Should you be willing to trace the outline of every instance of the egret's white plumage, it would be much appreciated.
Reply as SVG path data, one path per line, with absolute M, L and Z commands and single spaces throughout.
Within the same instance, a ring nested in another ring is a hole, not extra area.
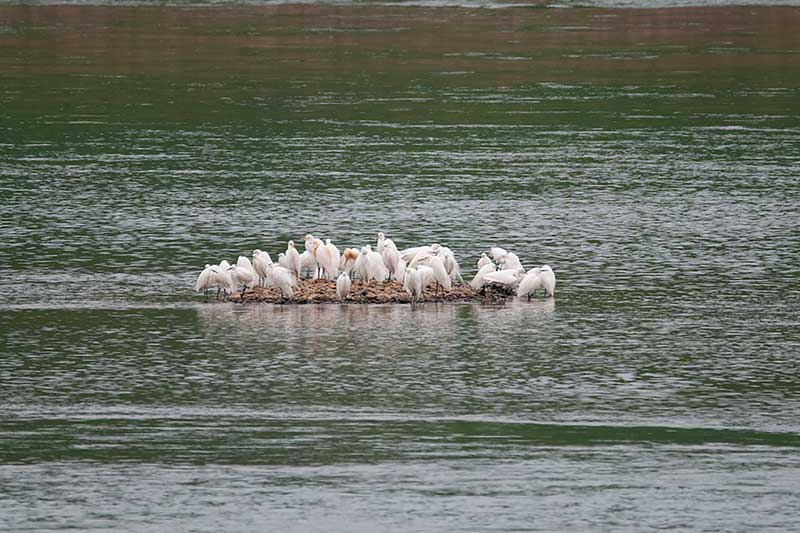
M 371 249 L 371 245 L 366 245 L 361 250 L 360 258 L 356 262 L 356 268 L 360 277 L 363 281 L 368 282 L 373 279 L 380 281 L 384 281 L 388 275 L 381 255 Z
M 484 278 L 486 274 L 496 271 L 495 265 L 490 262 L 479 269 L 476 275 L 470 283 L 469 283 L 472 288 L 476 290 L 480 289 L 485 283 Z
M 300 277 L 302 267 L 300 254 L 296 248 L 295 244 L 293 240 L 289 240 L 287 244 L 287 249 L 285 253 L 290 266 L 289 269 L 294 276 L 299 279 Z
M 504 270 L 516 270 L 523 267 L 517 255 L 512 252 L 508 252 L 505 257 L 503 261 L 502 268 Z
M 318 256 L 320 248 L 324 246 L 324 244 L 320 239 L 316 238 L 309 234 L 304 237 L 306 251 L 309 252 L 314 259 L 316 272 L 315 273 L 314 279 L 318 279 L 322 277 L 321 267 Z
M 278 258 L 278 265 L 292 272 L 292 267 L 291 263 L 285 253 L 279 253 Z
M 418 302 L 422 298 L 423 292 L 422 278 L 419 272 L 415 269 L 411 268 L 407 268 L 405 271 L 403 286 L 406 291 L 411 295 L 412 300 L 412 304 Z
M 201 272 L 197 279 L 195 286 L 195 293 L 203 292 L 205 297 L 207 297 L 207 293 L 214 285 L 213 272 L 213 268 L 210 264 L 206 264 L 204 268 Z
M 330 239 L 326 239 L 325 244 L 318 248 L 317 255 L 317 261 L 321 268 L 322 268 L 325 279 L 331 280 L 335 280 L 338 274 L 338 266 L 340 258 L 340 253 L 337 247 L 333 245 Z
M 542 279 L 542 285 L 545 291 L 545 296 L 554 296 L 556 281 L 555 273 L 549 265 L 544 265 L 539 269 L 541 269 L 540 276 Z
M 342 273 L 337 280 L 336 286 L 336 290 L 338 298 L 342 301 L 345 299 L 351 288 L 351 281 L 349 275 L 346 273 Z
M 524 269 L 520 268 L 516 270 L 502 270 L 488 273 L 484 275 L 484 284 L 495 284 L 510 289 L 514 289 L 517 287 L 525 273 Z
M 311 272 L 311 279 L 317 279 L 317 264 L 316 260 L 312 254 L 308 251 L 304 251 L 300 256 L 301 273 L 305 271 Z
M 381 256 L 390 278 L 400 283 L 403 283 L 405 275 L 406 264 L 392 239 L 385 237 L 383 233 L 378 233 L 378 252 Z
M 488 257 L 486 253 L 485 252 L 481 254 L 481 258 L 478 260 L 477 265 L 478 270 L 479 270 L 484 266 L 488 264 L 492 264 L 494 267 L 492 260 Z
M 213 274 L 212 274 L 214 286 L 218 288 L 218 292 L 217 296 L 219 296 L 219 289 L 221 289 L 227 294 L 233 284 L 232 280 L 231 280 L 229 271 L 230 265 L 227 260 L 222 260 L 219 265 L 212 269 Z
M 271 286 L 275 287 L 279 289 L 283 297 L 290 298 L 293 296 L 293 290 L 296 286 L 296 282 L 290 270 L 281 266 L 273 266 L 271 269 L 270 280 L 271 278 Z
M 527 296 L 529 301 L 536 291 L 542 287 L 541 270 L 538 266 L 529 270 L 518 286 L 517 295 L 520 298 Z
M 244 256 L 239 256 L 239 260 L 236 265 L 232 265 L 228 270 L 231 281 L 231 292 L 235 292 L 236 288 L 240 285 L 242 285 L 242 294 L 244 294 L 246 288 L 255 285 L 258 279 L 258 276 L 250 263 L 249 259 Z
M 463 281 L 460 271 L 460 267 L 456 259 L 454 254 L 450 248 L 445 246 L 436 245 L 437 247 L 434 251 L 435 255 L 440 258 L 446 271 L 452 282 Z
M 419 264 L 432 268 L 434 279 L 444 290 L 449 290 L 452 286 L 451 280 L 440 258 L 434 255 L 424 257 L 418 259 Z
M 384 248 L 386 243 L 386 239 L 384 233 L 380 232 L 377 235 L 377 246 L 376 248 L 377 252 L 382 254 Z
M 490 248 L 490 254 L 497 265 L 503 264 L 508 253 L 508 251 L 502 248 L 494 246 Z
M 435 280 L 433 268 L 423 265 L 419 265 L 416 269 L 420 279 L 423 291 L 434 283 Z
M 410 267 L 414 268 L 416 264 L 415 259 L 418 255 L 423 253 L 428 254 L 432 254 L 431 246 L 419 246 L 402 250 L 400 253 L 402 258 L 406 263 Z
M 268 253 L 257 249 L 253 251 L 253 262 L 252 260 L 253 267 L 259 279 L 259 282 L 266 285 L 268 274 L 269 265 L 272 264 L 272 260 Z

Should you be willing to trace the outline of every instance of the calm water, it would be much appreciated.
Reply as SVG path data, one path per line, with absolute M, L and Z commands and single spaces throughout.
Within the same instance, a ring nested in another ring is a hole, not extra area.
M 316 4 L 230 7 L 90 6 L 0 7 L 0 529 L 365 531 L 652 530 L 797 530 L 800 526 L 800 149 L 800 7 L 705 7 L 665 9 L 558 9 Z M 453 248 L 470 276 L 480 252 L 495 243 L 516 251 L 527 266 L 549 263 L 558 271 L 557 298 L 494 306 L 472 305 L 272 307 L 201 302 L 190 290 L 203 264 L 263 248 L 275 255 L 308 231 L 347 246 L 371 243 L 382 230 L 402 246 L 438 241 Z

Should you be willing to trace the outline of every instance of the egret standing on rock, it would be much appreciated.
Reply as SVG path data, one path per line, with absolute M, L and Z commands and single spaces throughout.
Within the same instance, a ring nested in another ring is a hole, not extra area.
M 332 280 L 337 279 L 338 271 L 338 267 L 340 259 L 340 253 L 337 247 L 332 243 L 330 239 L 326 239 L 325 244 L 318 248 L 317 255 L 317 261 L 323 271 L 325 279 Z
M 419 272 L 413 268 L 406 268 L 405 273 L 403 287 L 411 296 L 412 307 L 418 302 L 419 302 L 423 294 L 423 290 L 422 279 Z
M 452 286 L 451 279 L 446 270 L 440 258 L 432 255 L 430 256 L 425 256 L 418 259 L 419 264 L 432 268 L 433 270 L 434 279 L 442 290 L 450 290 Z
M 266 285 L 269 265 L 272 264 L 272 260 L 268 253 L 257 249 L 253 251 L 253 267 L 259 278 L 259 285 L 264 286 Z
M 284 267 L 276 266 L 273 264 L 270 271 L 271 286 L 276 287 L 279 289 L 283 298 L 291 298 L 293 295 L 293 288 L 297 286 L 296 282 L 290 270 Z
M 344 301 L 347 295 L 350 291 L 351 285 L 351 281 L 349 276 L 347 273 L 343 273 L 337 278 L 336 289 L 337 295 L 340 301 Z
M 294 276 L 298 279 L 300 278 L 301 268 L 301 262 L 300 255 L 296 248 L 295 244 L 293 240 L 289 240 L 287 244 L 287 249 L 285 253 L 290 266 L 289 269 Z

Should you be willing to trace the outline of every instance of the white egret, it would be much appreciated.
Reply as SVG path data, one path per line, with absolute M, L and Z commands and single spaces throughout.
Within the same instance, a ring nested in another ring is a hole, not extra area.
M 300 255 L 301 275 L 303 271 L 312 272 L 311 279 L 317 279 L 317 264 L 316 260 L 312 254 L 308 251 L 304 251 Z
M 266 285 L 269 265 L 272 264 L 272 260 L 268 253 L 257 249 L 253 251 L 253 259 L 252 263 L 255 271 L 259 278 L 259 285 Z
M 204 301 L 208 301 L 208 292 L 213 286 L 213 268 L 210 264 L 206 264 L 203 270 L 198 277 L 195 286 L 195 293 L 203 292 L 204 297 Z
M 434 255 L 419 258 L 418 262 L 423 265 L 432 268 L 434 279 L 441 289 L 446 290 L 450 290 L 452 286 L 451 280 L 440 258 Z
M 231 292 L 235 292 L 237 286 L 242 284 L 241 296 L 242 300 L 240 301 L 244 302 L 243 297 L 247 288 L 257 282 L 258 276 L 249 261 L 245 256 L 239 256 L 239 260 L 236 265 L 231 266 L 228 270 L 231 281 Z
M 550 297 L 554 296 L 556 281 L 555 273 L 550 266 L 545 264 L 541 268 L 542 285 L 545 291 L 545 297 L 551 296 Z
M 497 271 L 496 270 L 495 266 L 491 261 L 480 268 L 476 275 L 473 279 L 469 284 L 473 289 L 477 290 L 481 288 L 484 284 L 484 278 L 486 274 Z
M 503 261 L 502 268 L 504 270 L 516 270 L 523 267 L 517 255 L 512 252 L 508 252 Z
M 412 306 L 422 298 L 423 292 L 422 278 L 419 272 L 413 268 L 407 268 L 405 271 L 403 286 L 406 291 L 411 295 Z
M 314 279 L 318 279 L 322 277 L 321 267 L 318 261 L 318 255 L 320 248 L 324 246 L 324 244 L 320 239 L 316 238 L 309 234 L 304 237 L 306 251 L 310 253 L 313 257 L 315 261 L 316 268 L 317 270 L 315 274 Z
M 338 266 L 340 258 L 340 253 L 337 247 L 333 245 L 330 239 L 326 239 L 325 244 L 318 248 L 317 253 L 317 261 L 323 271 L 325 279 L 335 280 L 338 274 Z
M 536 291 L 542 287 L 541 269 L 537 267 L 529 270 L 525 276 L 521 281 L 517 290 L 517 296 L 520 298 L 527 296 L 529 301 Z
M 360 258 L 356 262 L 356 268 L 361 279 L 366 283 L 373 279 L 380 281 L 384 281 L 387 276 L 387 272 L 380 254 L 371 250 L 371 245 L 366 245 L 361 250 Z
M 285 253 L 279 253 L 277 262 L 279 266 L 285 268 L 291 272 L 292 272 L 292 266 L 290 261 L 286 255 Z
M 453 252 L 449 247 L 436 245 L 437 247 L 434 251 L 435 255 L 440 258 L 446 271 L 452 282 L 463 281 L 460 271 L 460 267 Z
M 402 258 L 406 263 L 407 265 L 411 266 L 413 261 L 415 266 L 416 264 L 414 260 L 416 256 L 422 253 L 432 254 L 431 246 L 420 246 L 416 247 L 405 249 L 400 252 Z
M 219 264 L 212 269 L 213 274 L 212 274 L 214 286 L 218 287 L 217 298 L 219 298 L 220 289 L 227 295 L 229 289 L 233 284 L 228 271 L 230 265 L 227 260 L 222 260 Z
M 490 253 L 495 263 L 499 266 L 505 262 L 505 258 L 509 252 L 502 248 L 494 246 L 490 248 Z
M 405 272 L 406 264 L 396 246 L 392 240 L 385 237 L 383 233 L 378 233 L 378 252 L 381 256 L 390 277 L 399 283 L 403 283 Z
M 296 282 L 290 270 L 281 266 L 272 266 L 270 277 L 272 286 L 277 287 L 280 291 L 283 298 L 291 298 L 293 295 L 293 288 L 296 287 Z
M 478 270 L 479 270 L 484 266 L 488 264 L 493 264 L 491 259 L 489 258 L 485 252 L 481 254 L 481 258 L 478 260 L 477 265 Z
M 287 249 L 285 255 L 287 258 L 290 265 L 289 269 L 296 278 L 300 279 L 301 267 L 301 261 L 300 254 L 297 250 L 295 244 L 293 240 L 289 240 L 287 244 Z
M 416 269 L 420 279 L 423 292 L 427 287 L 433 284 L 435 280 L 433 268 L 423 265 L 419 265 Z
M 350 291 L 351 287 L 351 281 L 349 276 L 347 273 L 343 273 L 337 279 L 336 288 L 337 296 L 342 302 Z
M 516 289 L 525 273 L 524 269 L 520 268 L 516 270 L 503 270 L 492 272 L 485 274 L 483 279 L 484 285 L 490 284 L 494 284 L 507 289 Z

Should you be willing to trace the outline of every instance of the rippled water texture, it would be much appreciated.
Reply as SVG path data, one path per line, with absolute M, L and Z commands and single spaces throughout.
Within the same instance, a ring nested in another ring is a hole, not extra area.
M 664 530 L 800 530 L 800 363 L 800 234 L 800 8 L 791 7 L 702 7 L 663 9 L 573 9 L 440 7 L 429 5 L 293 5 L 234 7 L 0 6 L 0 529 L 329 531 Z M 551 264 L 558 275 L 556 299 L 489 305 L 290 306 L 205 304 L 190 291 L 203 264 L 265 248 L 274 256 L 309 231 L 346 247 L 371 242 L 383 230 L 401 246 L 437 241 L 452 247 L 469 276 L 481 251 L 494 243 L 517 251 L 526 266 Z

